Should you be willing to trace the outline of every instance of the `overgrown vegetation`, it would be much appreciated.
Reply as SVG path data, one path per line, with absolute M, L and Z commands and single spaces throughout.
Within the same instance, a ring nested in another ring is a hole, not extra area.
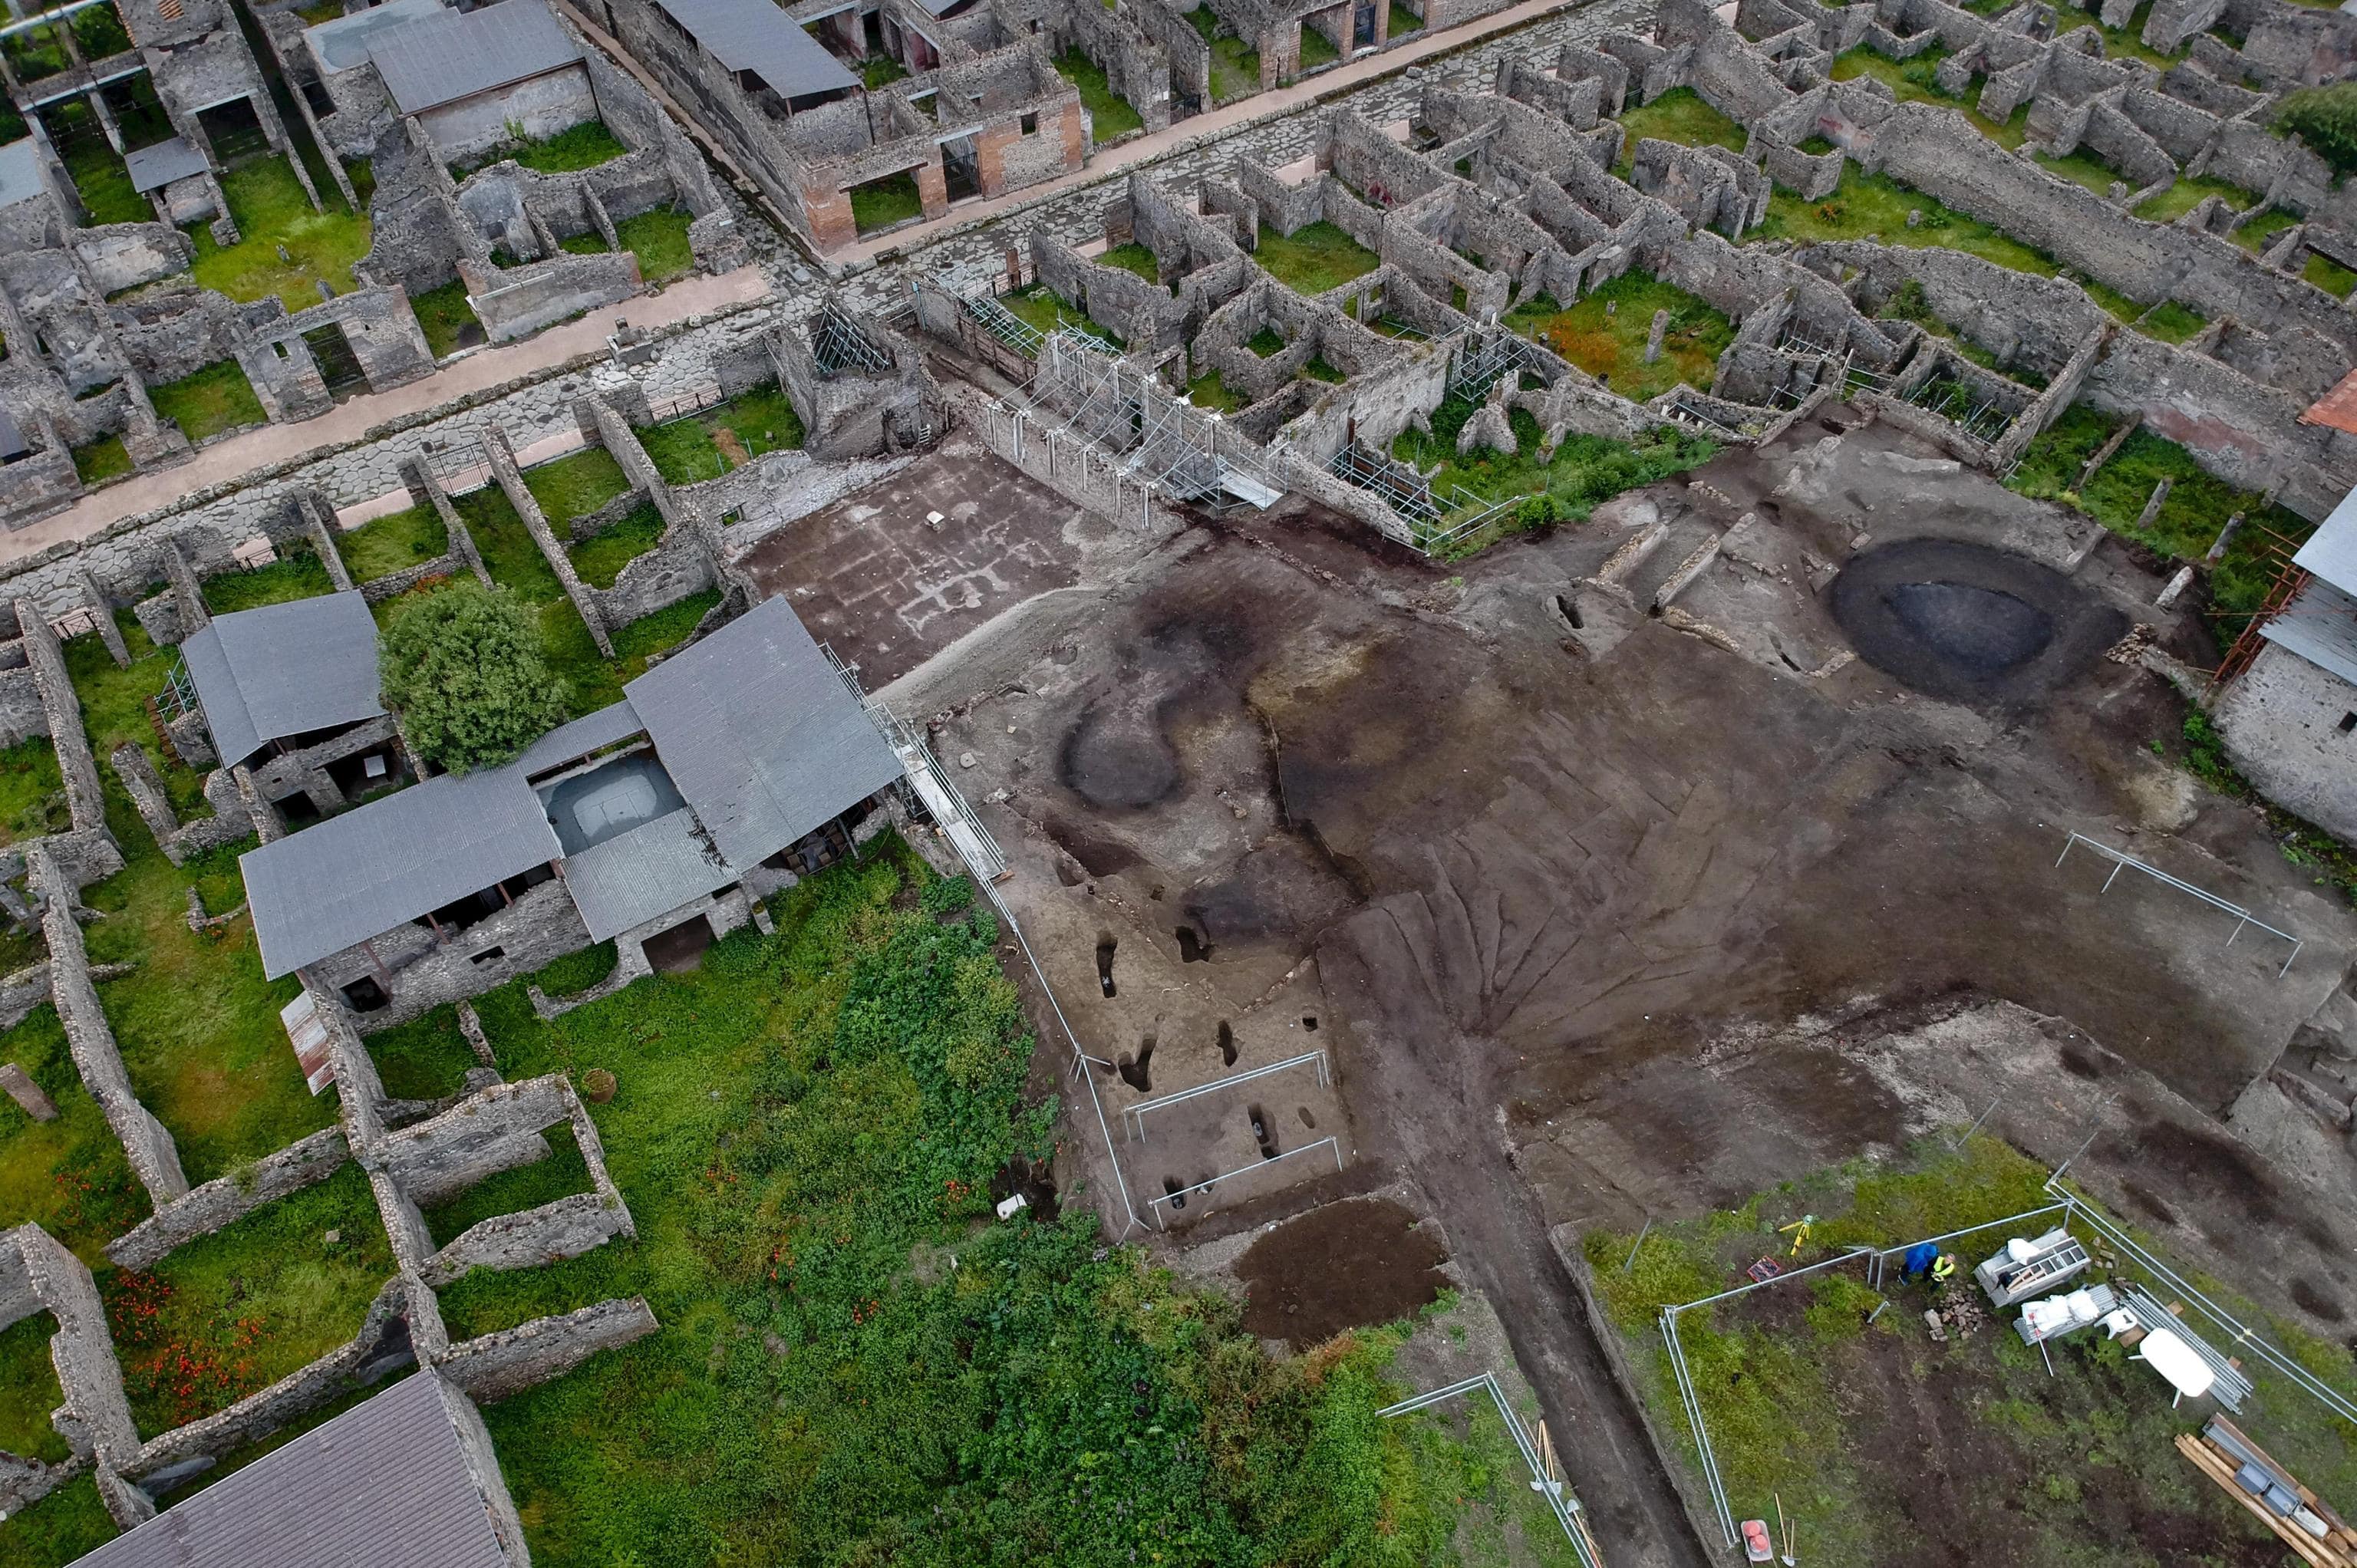
M 134 465 L 119 435 L 109 435 L 70 449 L 78 478 L 87 487 L 95 487 L 132 473 Z
M 504 763 L 563 718 L 566 706 L 563 683 L 548 668 L 538 629 L 522 602 L 496 588 L 486 591 L 472 578 L 456 578 L 414 598 L 393 617 L 379 639 L 382 701 L 401 716 L 404 736 L 424 759 L 441 768 L 461 773 Z
M 622 248 L 636 256 L 642 282 L 651 287 L 694 272 L 696 263 L 689 237 L 691 215 L 677 208 L 663 207 L 615 221 L 615 231 Z
M 1867 75 L 1889 87 L 1899 102 L 1922 102 L 1957 110 L 1985 136 L 2011 151 L 2026 140 L 2028 105 L 2026 102 L 2007 122 L 1999 123 L 1977 113 L 1971 97 L 1952 97 L 1940 90 L 1935 77 L 1939 64 L 1953 51 L 1937 45 L 1904 61 L 1894 60 L 1862 44 L 1835 58 L 1830 75 L 1832 80 L 1843 81 Z
M 851 205 L 856 231 L 862 234 L 878 231 L 919 218 L 922 213 L 922 202 L 913 171 L 901 171 L 851 187 L 846 193 Z
M 2143 428 L 2133 433 L 2081 491 L 2079 473 L 2118 427 L 2118 422 L 2081 404 L 2069 409 L 2030 444 L 2008 484 L 2026 495 L 2057 501 L 2093 517 L 2115 532 L 2173 561 L 2200 561 L 2232 515 L 2243 512 L 2245 521 L 2208 578 L 2210 609 L 2221 640 L 2232 641 L 2262 602 L 2283 561 L 2314 526 L 2283 507 L 2266 505 L 2259 494 L 2236 490 L 2204 472 L 2183 447 Z M 2138 520 L 2158 482 L 2169 479 L 2171 489 L 2151 523 L 2139 528 Z
M 1281 283 L 1306 295 L 1320 295 L 1376 269 L 1380 259 L 1333 223 L 1320 219 L 1286 237 L 1264 223 L 1259 230 L 1254 260 Z
M 619 521 L 589 538 L 568 546 L 568 555 L 580 577 L 590 586 L 602 589 L 612 587 L 630 563 L 657 547 L 666 528 L 660 512 L 651 502 L 642 502 Z
M 195 283 L 242 302 L 277 296 L 291 314 L 321 303 L 320 282 L 340 295 L 353 289 L 352 267 L 371 247 L 371 223 L 366 212 L 352 213 L 331 183 L 319 190 L 325 211 L 314 209 L 291 165 L 284 156 L 271 156 L 232 169 L 220 178 L 242 239 L 228 248 L 216 243 L 207 224 L 187 228 L 196 250 L 189 274 Z
M 1300 25 L 1297 56 L 1299 70 L 1305 73 L 1340 59 L 1342 52 L 1324 33 L 1305 19 Z
M 92 224 L 156 221 L 156 212 L 150 202 L 135 189 L 122 156 L 114 153 L 83 96 L 43 107 L 39 112 Z
M 1748 136 L 1742 126 L 1706 102 L 1692 88 L 1681 87 L 1663 92 L 1647 103 L 1626 106 L 1618 122 L 1623 126 L 1622 168 L 1632 166 L 1635 145 L 1641 139 L 1666 141 L 1690 146 L 1717 145 L 1742 152 Z
M 1198 407 L 1222 413 L 1229 413 L 1247 406 L 1246 399 L 1225 386 L 1220 372 L 1215 371 L 1192 381 L 1188 386 L 1188 399 Z
M 242 367 L 233 359 L 214 363 L 177 381 L 152 385 L 147 389 L 157 415 L 177 424 L 193 444 L 223 432 L 265 422 L 264 412 Z
M 1152 284 L 1160 285 L 1159 263 L 1153 251 L 1142 243 L 1129 242 L 1109 249 L 1096 259 L 1103 263 L 1127 271 Z
M 2223 740 L 2202 709 L 2190 708 L 2173 746 L 2156 738 L 2153 749 L 2176 760 L 2214 791 L 2249 805 L 2263 816 L 2268 832 L 2287 863 L 2312 871 L 2314 884 L 2333 889 L 2357 906 L 2357 851 L 2325 831 L 2269 800 L 2245 778 L 2226 754 Z
M 1864 174 L 1853 165 L 1846 167 L 1833 196 L 1811 202 L 1781 187 L 1772 192 L 1767 219 L 1746 237 L 1748 241 L 1783 239 L 1807 243 L 1840 240 L 1874 239 L 1886 244 L 1959 250 L 2011 269 L 2050 277 L 2060 270 L 2050 259 L 1989 225 L 1956 213 L 1932 199 L 1881 174 Z M 1909 213 L 1921 213 L 1919 225 L 1909 225 Z
M 2053 1346 L 2052 1370 L 2004 1324 L 1935 1344 L 1922 1324 L 1923 1287 L 1900 1283 L 1895 1265 L 1885 1281 L 1890 1309 L 1854 1268 L 1835 1270 L 1680 1315 L 1679 1338 L 1736 1517 L 1792 1515 L 1807 1561 L 1838 1566 L 1897 1562 L 1924 1539 L 1979 1527 L 1984 1545 L 2007 1561 L 2121 1565 L 2152 1562 L 2147 1542 L 2166 1538 L 2187 1561 L 2244 1561 L 2267 1535 L 2174 1451 L 2173 1434 L 2200 1426 L 2201 1412 L 2171 1410 L 2168 1386 L 2099 1332 Z M 1659 1310 L 1743 1284 L 1746 1265 L 1764 1255 L 1792 1263 L 1785 1224 L 1815 1215 L 1797 1262 L 1813 1263 L 1857 1242 L 1879 1248 L 1996 1220 L 2044 1205 L 2043 1169 L 1991 1138 L 1974 1137 L 1958 1151 L 1933 1138 L 1892 1165 L 1856 1162 L 1759 1196 L 1739 1208 L 1631 1235 L 1591 1232 L 1583 1244 L 1598 1298 L 1623 1338 L 1655 1419 L 1692 1465 L 1693 1444 L 1657 1326 Z M 2357 1478 L 2338 1433 L 2315 1446 L 2287 1390 L 2264 1386 L 2244 1424 L 2328 1498 Z M 1953 1242 L 1966 1267 L 2045 1219 Z M 2329 1347 L 2323 1375 L 2349 1386 L 2353 1373 L 2346 1349 Z M 1929 1442 L 1938 1463 L 1918 1464 L 1918 1445 Z M 1951 1290 L 1978 1292 L 1961 1275 Z
M 280 559 L 268 565 L 252 570 L 221 572 L 204 581 L 201 588 L 208 609 L 221 615 L 330 592 L 334 585 L 324 564 L 307 542 L 280 546 Z
M 30 736 L 0 751 L 0 845 L 63 830 L 69 824 L 64 813 L 62 782 L 52 744 L 46 735 Z
M 0 1059 L 20 1066 L 59 1109 L 56 1120 L 36 1122 L 11 1100 L 0 1100 L 0 1224 L 38 1223 L 91 1266 L 103 1266 L 102 1246 L 145 1218 L 151 1208 L 100 1107 L 82 1084 L 54 1008 L 45 1004 L 0 1037 Z M 8 1378 L 0 1369 L 0 1401 L 8 1397 Z M 0 1439 L 0 1451 L 27 1453 Z
M 523 481 L 552 527 L 561 532 L 575 519 L 593 513 L 631 488 L 619 462 L 601 446 L 589 448 L 524 471 Z
M 1021 290 L 999 296 L 999 303 L 1012 314 L 1046 336 L 1066 328 L 1080 330 L 1119 348 L 1125 348 L 1125 341 L 1067 304 L 1044 284 L 1033 284 Z
M 432 505 L 417 504 L 337 534 L 335 542 L 346 568 L 355 584 L 370 582 L 446 554 L 449 549 L 447 531 Z
M 2157 222 L 2173 222 L 2209 197 L 2216 196 L 2229 208 L 2240 212 L 2255 205 L 2257 199 L 2246 190 L 2221 180 L 2180 174 L 2171 188 L 2147 199 L 2134 209 L 2134 215 Z
M 1141 113 L 1113 88 L 1107 73 L 1077 48 L 1070 48 L 1052 61 L 1058 73 L 1073 85 L 1092 123 L 1092 145 L 1101 145 L 1143 128 Z
M 1220 19 L 1208 5 L 1201 5 L 1185 15 L 1211 50 L 1209 82 L 1212 106 L 1222 105 L 1261 91 L 1261 62 L 1259 55 L 1245 41 L 1222 30 Z
M 774 381 L 748 391 L 699 414 L 636 431 L 648 456 L 665 482 L 676 486 L 717 478 L 769 451 L 799 448 L 806 435 L 790 400 Z
M 1509 329 L 1539 340 L 1623 396 L 1641 403 L 1682 382 L 1706 392 L 1716 378 L 1717 358 L 1733 341 L 1734 328 L 1727 317 L 1698 297 L 1642 272 L 1630 271 L 1596 288 L 1566 310 L 1544 295 L 1533 296 L 1502 317 Z M 1649 365 L 1644 357 L 1656 311 L 1671 312 L 1659 357 Z
M 452 172 L 459 179 L 467 174 L 510 157 L 524 167 L 543 173 L 554 174 L 586 170 L 626 155 L 629 149 L 600 119 L 590 119 L 544 138 L 518 138 Z
M 478 345 L 487 340 L 480 322 L 469 305 L 464 281 L 456 281 L 411 296 L 411 304 L 428 343 L 430 352 L 437 360 L 447 357 L 460 348 Z
M 2341 176 L 2357 169 L 2357 82 L 2343 81 L 2297 90 L 2284 96 L 2271 126 L 2278 134 L 2298 136 Z

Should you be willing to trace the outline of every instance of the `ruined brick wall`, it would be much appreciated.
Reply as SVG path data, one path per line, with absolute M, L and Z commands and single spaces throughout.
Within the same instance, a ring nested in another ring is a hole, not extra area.
M 2357 686 L 2271 643 L 2223 692 L 2211 714 L 2233 761 L 2266 798 L 2339 837 L 2357 836 L 2357 777 L 2348 766 L 2348 738 L 2339 728 L 2344 714 L 2357 710 Z
M 105 1311 L 88 1267 L 38 1226 L 27 1223 L 0 1235 L 0 1327 L 43 1309 L 50 1313 L 57 1326 L 48 1348 L 64 1401 L 51 1423 L 81 1463 L 99 1456 L 116 1463 L 128 1459 L 140 1446 L 107 1326 Z
M 489 1404 L 568 1371 L 597 1352 L 627 1345 L 654 1331 L 659 1325 L 643 1297 L 606 1301 L 558 1316 L 549 1317 L 452 1346 L 436 1370 L 471 1398 Z
M 626 251 L 587 254 L 564 253 L 513 268 L 494 270 L 485 288 L 469 291 L 469 299 L 491 342 L 503 342 L 533 334 L 554 323 L 635 296 L 644 287 L 634 255 Z
M 333 1126 L 301 1140 L 230 1175 L 197 1187 L 179 1197 L 158 1206 L 150 1217 L 107 1246 L 107 1257 L 121 1268 L 138 1270 L 149 1268 L 179 1245 L 221 1230 L 266 1204 L 328 1178 L 350 1159 L 350 1149 L 343 1128 Z
M 562 880 L 550 880 L 529 889 L 511 905 L 437 945 L 431 932 L 411 922 L 375 940 L 375 958 L 361 947 L 346 950 L 306 967 L 306 976 L 329 991 L 376 973 L 380 961 L 394 980 L 387 1006 L 355 1016 L 356 1026 L 369 1034 L 408 1021 L 440 1004 L 482 994 L 512 978 L 536 971 L 559 957 L 592 944 Z M 474 959 L 493 950 L 498 953 L 479 963 Z

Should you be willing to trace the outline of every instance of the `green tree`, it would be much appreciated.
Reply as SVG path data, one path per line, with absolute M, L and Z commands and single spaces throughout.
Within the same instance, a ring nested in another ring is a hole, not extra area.
M 2287 94 L 2274 126 L 2280 134 L 2297 134 L 2340 174 L 2357 169 L 2357 82 L 2343 82 L 2301 90 Z
M 564 717 L 565 688 L 546 663 L 540 634 L 524 607 L 505 590 L 486 590 L 472 580 L 460 579 L 432 591 L 395 616 L 380 642 L 382 699 L 401 715 L 405 734 L 425 760 L 450 771 L 462 772 L 504 763 Z

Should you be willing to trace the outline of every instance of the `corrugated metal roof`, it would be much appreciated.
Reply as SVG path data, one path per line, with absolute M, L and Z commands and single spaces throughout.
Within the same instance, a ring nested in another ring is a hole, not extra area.
M 46 190 L 40 169 L 41 156 L 37 144 L 28 137 L 0 146 L 0 207 L 6 207 L 39 198 Z
M 568 857 L 565 864 L 566 884 L 594 940 L 602 941 L 739 879 L 739 872 L 719 859 L 691 811 L 683 807 Z
M 508 1568 L 475 1478 L 468 1466 L 439 1377 L 425 1370 L 404 1380 L 236 1471 L 79 1560 L 79 1568 Z
M 274 979 L 562 855 L 557 837 L 522 772 L 512 765 L 466 776 L 438 776 L 247 853 L 240 860 L 266 974 Z
M 748 867 L 788 846 L 902 775 L 897 757 L 783 598 L 776 596 L 655 667 L 624 688 L 654 743 L 663 766 L 728 863 Z
M 381 715 L 375 624 L 361 593 L 347 590 L 221 616 L 180 645 L 222 764 L 236 765 L 270 741 Z
M 2357 600 L 2319 577 L 2311 579 L 2278 613 L 2262 623 L 2261 636 L 2344 680 L 2357 685 Z
M 167 141 L 125 154 L 124 160 L 135 191 L 141 193 L 162 188 L 177 180 L 204 172 L 209 166 L 205 156 L 184 137 L 175 136 Z
M 2357 489 L 2346 496 L 2294 555 L 2294 564 L 2349 594 L 2357 594 Z
M 371 44 L 375 38 L 404 27 L 415 21 L 447 10 L 441 0 L 384 0 L 383 4 L 309 27 L 304 35 L 322 74 L 332 74 L 361 66 L 369 60 Z
M 790 98 L 857 87 L 860 81 L 783 10 L 768 0 L 656 0 L 659 4 L 729 71 L 754 71 L 772 91 Z
M 644 725 L 626 699 L 557 727 L 533 743 L 516 759 L 514 766 L 529 777 L 555 769 L 643 731 Z
M 445 11 L 373 38 L 369 44 L 370 58 L 380 71 L 397 108 L 404 114 L 417 113 L 559 70 L 581 59 L 581 48 L 542 0 L 505 0 L 468 14 Z

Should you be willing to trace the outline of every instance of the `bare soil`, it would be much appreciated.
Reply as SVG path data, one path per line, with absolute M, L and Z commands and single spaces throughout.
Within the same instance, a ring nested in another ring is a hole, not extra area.
M 1248 1291 L 1244 1326 L 1260 1337 L 1285 1340 L 1298 1351 L 1348 1329 L 1406 1318 L 1434 1300 L 1448 1282 L 1439 1269 L 1448 1254 L 1428 1229 L 1419 1230 L 1417 1216 L 1388 1198 L 1372 1197 L 1330 1204 L 1275 1227 L 1258 1237 L 1235 1266 Z

